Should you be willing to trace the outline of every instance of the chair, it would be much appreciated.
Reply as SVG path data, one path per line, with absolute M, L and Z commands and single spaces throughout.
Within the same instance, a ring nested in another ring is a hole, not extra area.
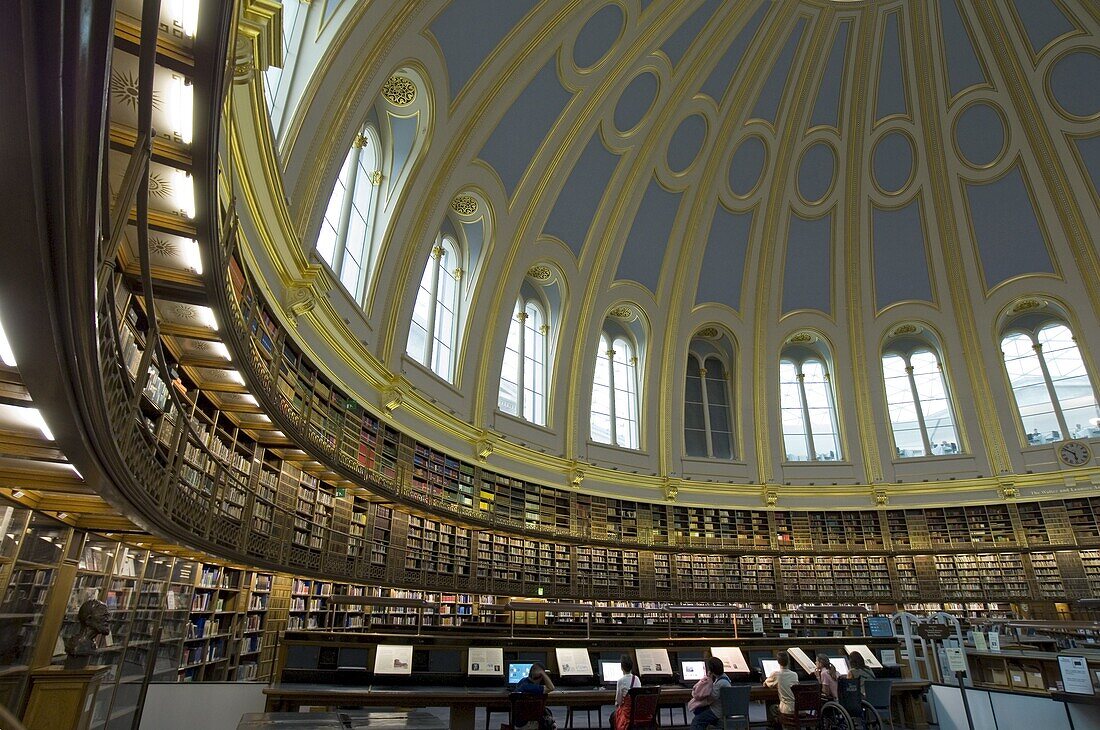
M 630 712 L 628 716 L 627 727 L 631 730 L 650 730 L 658 727 L 657 709 L 659 704 L 660 686 L 642 686 L 632 688 L 628 691 L 628 695 L 631 699 Z
M 794 697 L 795 711 L 792 715 L 780 712 L 776 715 L 783 730 L 800 730 L 807 727 L 816 729 L 820 723 L 822 702 L 820 685 L 814 682 L 796 684 L 791 689 Z
M 866 680 L 863 685 L 866 700 L 890 726 L 894 729 L 891 705 L 891 689 L 892 681 L 888 679 Z
M 533 722 L 541 721 L 545 715 L 547 698 L 545 693 L 528 693 L 514 692 L 509 695 L 509 723 L 501 725 L 501 730 L 514 730 L 527 724 Z
M 751 686 L 747 684 L 739 684 L 720 688 L 721 716 L 722 730 L 749 728 L 749 710 Z

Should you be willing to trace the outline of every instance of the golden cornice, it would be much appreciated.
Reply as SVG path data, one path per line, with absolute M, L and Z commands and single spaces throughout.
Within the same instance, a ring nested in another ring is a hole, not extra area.
M 247 39 L 253 45 L 253 66 L 261 72 L 265 71 L 272 65 L 279 66 L 283 63 L 282 52 L 283 21 L 282 4 L 279 0 L 240 0 L 237 30 L 238 35 Z

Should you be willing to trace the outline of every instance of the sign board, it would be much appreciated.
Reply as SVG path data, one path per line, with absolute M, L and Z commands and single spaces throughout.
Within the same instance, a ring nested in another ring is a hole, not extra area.
M 781 625 L 782 629 L 787 630 L 792 630 L 793 626 L 791 616 L 787 615 L 783 615 L 781 618 Z
M 411 675 L 411 670 L 413 647 L 409 645 L 385 645 L 379 644 L 377 648 L 374 669 L 374 674 L 401 675 Z
M 816 667 L 815 662 L 811 660 L 807 654 L 800 647 L 790 647 L 787 654 L 808 674 L 813 674 Z
M 937 640 L 941 641 L 951 636 L 952 632 L 950 627 L 944 624 L 930 623 L 924 623 L 917 626 L 917 633 L 927 640 Z
M 988 647 L 985 634 L 980 631 L 974 631 L 973 636 L 974 646 L 977 651 L 984 651 L 988 650 Z
M 504 668 L 503 653 L 503 648 L 478 648 L 470 647 L 468 654 L 468 675 L 473 676 L 501 676 Z
M 1065 656 L 1059 655 L 1058 662 L 1064 691 L 1067 693 L 1087 695 L 1095 694 L 1085 657 L 1075 656 Z
M 593 676 L 593 669 L 588 651 L 584 648 L 556 648 L 555 650 L 559 674 L 563 676 Z
M 877 669 L 882 668 L 882 665 L 872 651 L 865 645 L 844 645 L 845 654 L 859 653 L 864 659 L 867 667 L 873 669 Z
M 750 668 L 740 648 L 736 647 L 710 647 L 711 655 L 720 658 L 723 662 L 725 672 L 744 673 L 748 673 Z
M 893 649 L 883 649 L 881 652 L 881 661 L 884 666 L 898 666 L 897 651 Z
M 672 675 L 672 666 L 666 649 L 636 649 L 636 655 L 638 662 L 638 671 L 639 675 Z
M 967 663 L 962 649 L 954 647 L 949 647 L 944 650 L 946 654 L 947 664 L 951 672 L 967 672 Z
M 999 633 L 995 632 L 989 632 L 988 637 L 988 646 L 991 651 L 999 652 L 1001 649 L 1000 642 Z
M 763 618 L 758 615 L 752 615 L 752 631 L 755 633 L 764 633 L 764 629 Z

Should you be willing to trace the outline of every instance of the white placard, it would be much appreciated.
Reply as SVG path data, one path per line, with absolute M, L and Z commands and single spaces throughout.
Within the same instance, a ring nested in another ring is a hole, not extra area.
M 976 630 L 973 634 L 973 640 L 976 651 L 987 651 L 988 647 L 985 633 Z
M 564 676 L 593 676 L 593 669 L 588 651 L 584 648 L 556 648 L 555 650 L 559 675 Z
M 720 658 L 723 662 L 725 672 L 748 673 L 750 668 L 740 648 L 736 647 L 710 647 L 711 655 Z
M 503 654 L 503 648 L 470 648 L 468 654 L 468 675 L 473 676 L 502 676 L 504 667 Z
M 811 674 L 815 671 L 816 665 L 802 649 L 798 647 L 791 647 L 787 649 L 789 657 L 794 660 L 807 674 Z
M 897 658 L 897 651 L 893 649 L 883 649 L 881 652 L 881 661 L 884 666 L 897 666 L 898 663 Z
M 752 631 L 755 633 L 764 633 L 763 617 L 757 615 L 752 615 Z
M 1087 695 L 1095 694 L 1085 657 L 1059 655 L 1058 660 L 1064 691 L 1068 693 Z
M 962 649 L 955 647 L 946 647 L 945 651 L 948 667 L 951 672 L 963 672 L 967 671 L 967 666 L 965 656 Z
M 374 674 L 395 675 L 411 675 L 411 668 L 413 647 L 400 645 L 378 645 L 376 649 L 376 655 L 374 669 Z
M 783 615 L 781 618 L 781 627 L 785 630 L 791 630 L 793 627 L 792 618 L 788 615 Z
M 845 653 L 849 655 L 853 653 L 859 653 L 864 659 L 867 667 L 873 669 L 882 668 L 882 665 L 872 651 L 865 645 L 844 645 Z
M 636 655 L 638 662 L 638 671 L 639 675 L 670 675 L 673 673 L 671 663 L 666 649 L 636 649 Z
M 988 632 L 988 645 L 990 650 L 997 652 L 1001 651 L 1000 640 L 999 633 L 995 632 Z

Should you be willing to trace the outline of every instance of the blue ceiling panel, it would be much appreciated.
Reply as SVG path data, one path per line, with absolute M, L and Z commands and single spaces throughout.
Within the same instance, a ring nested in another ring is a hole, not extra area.
M 809 220 L 804 219 L 791 212 L 789 220 L 783 286 L 783 313 L 804 309 L 821 311 L 827 314 L 831 313 L 832 212 L 820 218 Z
M 1056 62 L 1050 73 L 1050 87 L 1055 100 L 1067 113 L 1081 117 L 1091 117 L 1100 113 L 1100 54 L 1082 51 L 1068 54 Z
M 978 247 L 987 286 L 992 287 L 1012 277 L 1032 273 L 1053 273 L 1053 268 L 1038 219 L 1018 164 L 1006 175 L 995 182 L 984 184 L 967 184 L 966 189 L 972 225 Z
M 892 114 L 905 114 L 908 108 L 906 94 L 899 27 L 899 12 L 892 12 L 887 16 L 880 62 L 876 103 L 876 121 Z
M 618 5 L 608 4 L 598 10 L 585 24 L 575 39 L 573 51 L 573 59 L 578 68 L 589 68 L 601 60 L 617 39 L 623 27 L 624 21 L 623 11 Z
M 715 66 L 699 89 L 720 104 L 724 97 L 729 84 L 739 67 L 748 47 L 772 5 L 768 3 L 762 3 L 730 45 L 723 56 Z
M 940 15 L 950 90 L 953 95 L 969 87 L 986 81 L 983 69 L 977 58 L 974 45 L 955 0 L 939 0 Z
M 604 147 L 598 133 L 594 133 L 576 163 L 559 195 L 544 227 L 544 233 L 557 237 L 567 244 L 579 259 L 590 226 L 599 204 L 607 190 L 619 158 Z
M 442 50 L 447 69 L 450 97 L 454 99 L 484 61 L 514 26 L 534 7 L 538 4 L 538 0 L 467 0 L 460 3 L 452 3 L 432 22 L 430 29 Z
M 733 213 L 718 204 L 713 217 L 696 292 L 696 304 L 711 302 L 724 304 L 739 312 L 746 257 L 754 215 L 752 211 L 744 213 Z
M 655 178 L 651 179 L 636 214 L 619 262 L 616 278 L 633 280 L 656 292 L 673 225 L 680 205 L 681 194 L 670 192 L 661 187 Z
M 926 253 L 926 245 L 920 205 L 916 199 L 902 208 L 890 210 L 872 207 L 872 235 L 876 305 L 878 311 L 898 301 L 932 301 L 932 295 Z
M 692 114 L 685 118 L 676 129 L 669 143 L 666 157 L 669 169 L 676 174 L 686 171 L 693 163 L 701 150 L 707 135 L 707 122 L 701 114 Z
M 701 6 L 681 24 L 677 30 L 666 40 L 660 49 L 669 57 L 671 66 L 675 68 L 687 50 L 697 38 L 700 32 L 714 13 L 722 4 L 722 0 L 706 0 Z
M 873 152 L 873 169 L 876 182 L 885 192 L 894 193 L 900 191 L 907 183 L 913 171 L 913 149 L 908 137 L 900 132 L 892 132 L 882 137 L 876 145 Z
M 780 103 L 788 91 L 788 78 L 792 64 L 805 28 L 806 22 L 804 18 L 800 18 L 791 32 L 764 85 L 753 109 L 752 117 L 766 120 L 774 124 Z
M 1089 138 L 1081 138 L 1076 140 L 1076 144 L 1079 154 L 1090 177 L 1095 194 L 1100 198 L 1100 134 Z
M 392 150 L 393 158 L 391 176 L 391 180 L 396 179 L 408 161 L 413 149 L 419 120 L 417 116 L 409 117 L 398 117 L 389 115 L 388 119 L 392 136 Z
M 851 22 L 847 21 L 839 25 L 814 105 L 811 120 L 811 126 L 826 125 L 839 128 L 839 118 L 840 100 L 843 87 L 845 67 L 844 65 Z
M 1014 0 L 1016 10 L 1034 52 L 1038 53 L 1057 37 L 1072 30 L 1073 26 L 1062 12 L 1057 3 L 1050 0 Z
M 484 221 L 479 219 L 471 222 L 462 222 L 462 226 L 467 252 L 467 257 L 469 261 L 479 261 L 482 249 L 484 245 L 485 233 Z
M 1000 157 L 1005 145 L 1005 128 L 1000 114 L 990 105 L 983 103 L 976 103 L 966 108 L 958 117 L 955 126 L 956 142 L 961 153 L 968 162 L 976 167 L 984 167 L 993 163 Z
M 799 191 L 804 200 L 812 203 L 823 199 L 828 193 L 832 186 L 835 175 L 836 157 L 831 147 L 827 143 L 819 142 L 808 148 L 801 159 L 798 175 L 798 185 Z
M 731 160 L 729 171 L 729 184 L 733 193 L 740 196 L 748 195 L 756 187 L 763 169 L 767 154 L 762 138 L 755 136 L 749 136 L 740 143 Z
M 510 197 L 545 137 L 563 111 L 571 96 L 561 85 L 558 79 L 555 60 L 551 59 L 543 67 L 507 111 L 479 153 L 479 157 L 489 163 L 499 174 L 507 192 Z
M 658 79 L 652 72 L 643 72 L 634 78 L 626 87 L 617 102 L 614 114 L 614 124 L 619 131 L 626 132 L 638 125 L 652 106 L 658 90 Z

